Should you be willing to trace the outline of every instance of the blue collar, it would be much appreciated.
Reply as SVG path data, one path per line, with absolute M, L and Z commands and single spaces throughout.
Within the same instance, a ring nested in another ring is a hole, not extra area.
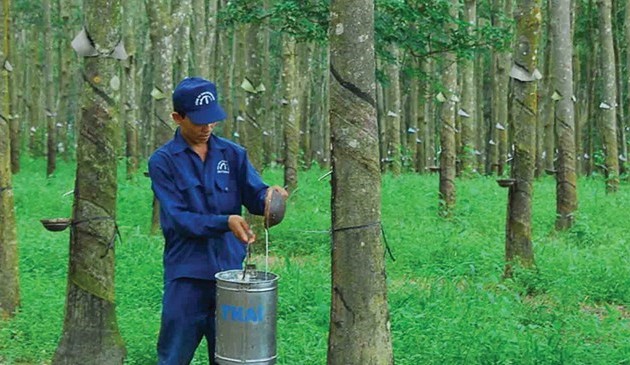
M 180 128 L 178 127 L 175 132 L 172 142 L 169 147 L 171 153 L 176 154 L 180 153 L 190 147 L 186 141 L 183 137 L 180 132 Z M 210 138 L 208 141 L 208 145 L 209 151 L 211 147 L 214 149 L 223 150 L 227 148 L 226 141 L 221 138 L 211 134 Z

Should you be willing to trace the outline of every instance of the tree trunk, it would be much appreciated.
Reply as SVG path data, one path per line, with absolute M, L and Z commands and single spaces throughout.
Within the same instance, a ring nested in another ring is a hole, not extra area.
M 440 107 L 440 120 L 441 124 L 440 129 L 440 181 L 439 186 L 440 214 L 445 217 L 450 217 L 455 207 L 456 199 L 456 188 L 455 184 L 456 168 L 456 138 L 455 134 L 456 110 L 456 105 L 458 101 L 457 92 L 457 69 L 456 56 L 454 52 L 446 52 L 443 61 L 443 69 L 440 73 L 442 76 L 442 84 L 446 92 L 442 99 L 442 103 Z M 454 31 L 456 27 L 455 22 L 457 19 L 457 0 L 451 0 L 449 11 L 451 20 L 447 27 L 450 31 Z
M 549 18 L 546 29 L 547 33 L 547 40 L 544 47 L 543 78 L 541 82 L 540 103 L 538 125 L 536 137 L 536 165 L 535 176 L 538 177 L 545 172 L 548 173 L 554 173 L 554 153 L 555 149 L 554 128 L 554 81 L 558 76 L 552 72 L 553 56 L 553 50 L 555 46 L 555 40 L 552 36 L 551 23 L 551 19 Z M 551 13 L 552 2 L 550 0 L 547 4 L 549 13 Z M 568 7 L 566 11 L 571 10 Z
M 29 134 L 28 143 L 28 150 L 31 157 L 40 157 L 44 155 L 43 150 L 41 120 L 41 109 L 39 105 L 41 82 L 42 77 L 39 72 L 40 67 L 39 52 L 40 47 L 39 42 L 40 35 L 36 27 L 31 27 L 29 34 L 27 35 L 28 43 L 28 52 L 34 56 L 30 57 L 25 60 L 28 65 L 27 73 L 27 82 L 26 87 L 28 90 L 25 96 L 25 100 L 27 100 L 28 116 L 24 119 L 29 123 L 27 124 Z
M 626 160 L 624 150 L 627 150 L 624 126 L 624 121 L 626 121 L 625 113 L 626 109 L 625 100 L 622 60 L 622 52 L 623 47 L 619 44 L 624 41 L 621 38 L 621 34 L 623 30 L 618 19 L 618 16 L 612 16 L 613 30 L 613 40 L 615 67 L 616 75 L 617 95 L 616 122 L 617 120 L 618 156 L 619 174 L 622 175 L 626 173 L 624 161 Z M 612 14 L 620 14 L 620 1 L 618 0 L 613 2 Z
M 587 104 L 585 116 L 585 130 L 582 130 L 582 137 L 581 141 L 583 161 L 583 171 L 586 176 L 591 176 L 594 169 L 594 149 L 593 145 L 595 126 L 600 115 L 597 111 L 599 101 L 596 96 L 596 92 L 601 71 L 597 65 L 597 61 L 601 47 L 596 32 L 589 32 L 587 35 L 589 41 L 586 43 L 590 44 L 589 51 L 587 55 L 586 70 L 587 79 L 586 86 Z M 595 29 L 597 20 L 595 16 L 596 12 L 594 0 L 589 0 L 587 9 L 584 13 L 589 21 L 589 29 Z
M 393 365 L 393 357 L 387 297 L 384 251 L 380 238 L 381 199 L 381 179 L 379 163 L 378 126 L 376 118 L 374 44 L 374 4 L 372 0 L 331 0 L 330 60 L 331 84 L 330 110 L 332 153 L 332 290 L 331 315 L 327 364 L 332 365 L 365 364 L 376 365 Z
M 219 62 L 217 56 L 218 54 L 217 49 L 218 29 L 217 24 L 219 4 L 219 0 L 207 0 L 207 7 L 208 5 L 206 16 L 207 33 L 205 47 L 205 52 L 208 56 L 208 65 L 207 76 L 210 80 L 214 80 L 220 76 L 217 73 L 217 67 Z
M 74 193 L 74 201 L 70 240 L 70 255 L 63 334 L 53 360 L 54 365 L 69 364 L 122 364 L 126 353 L 118 328 L 115 311 L 115 295 L 114 274 L 115 252 L 113 246 L 117 231 L 116 220 L 117 173 L 116 144 L 120 122 L 114 117 L 116 94 L 109 81 L 119 73 L 118 61 L 103 56 L 84 58 L 82 104 L 82 120 L 78 132 L 77 169 Z M 121 36 L 121 1 L 86 0 L 83 5 L 86 31 L 98 50 L 113 50 Z
M 509 72 L 512 56 L 509 50 L 495 53 L 493 58 L 494 70 L 492 98 L 492 123 L 490 149 L 491 168 L 500 176 L 504 174 L 508 148 L 507 144 L 508 112 L 508 96 Z M 513 5 L 511 0 L 494 0 L 494 9 L 505 16 L 511 17 Z M 500 16 L 496 16 L 493 23 L 498 27 L 504 26 Z
M 630 116 L 630 72 L 627 72 L 625 80 L 623 80 L 622 84 L 626 85 L 625 104 L 627 107 L 626 114 L 626 118 L 623 119 L 620 124 L 620 133 L 622 142 L 620 146 L 620 155 L 623 156 L 623 171 L 627 174 L 630 167 L 628 160 L 629 157 L 628 152 L 628 131 L 630 131 L 630 123 L 628 120 L 628 116 Z M 624 16 L 623 29 L 626 42 L 626 50 L 625 59 L 621 62 L 625 63 L 626 70 L 628 70 L 630 66 L 630 47 L 628 44 L 628 40 L 630 40 L 630 4 L 626 1 Z
M 387 86 L 385 90 L 386 96 L 386 109 L 384 115 L 384 121 L 386 125 L 386 146 L 387 150 L 386 161 L 386 170 L 397 176 L 401 174 L 401 140 L 400 136 L 401 126 L 401 96 L 399 76 L 399 49 L 394 45 L 390 45 L 388 50 L 392 58 L 391 63 L 388 63 L 385 68 L 389 84 Z
M 426 81 L 415 80 L 418 84 L 417 109 L 417 117 L 416 132 L 414 136 L 416 144 L 416 149 L 415 164 L 414 168 L 416 172 L 422 174 L 426 172 L 427 165 L 426 150 L 426 146 L 428 142 L 428 137 L 426 134 L 426 114 L 425 109 L 428 103 L 428 90 L 430 90 L 430 86 Z M 419 60 L 416 64 L 420 67 L 421 72 L 425 72 L 426 64 L 425 60 Z
M 245 25 L 237 25 L 234 30 L 233 45 L 234 75 L 236 89 L 234 93 L 234 110 L 236 116 L 234 120 L 232 137 L 235 141 L 239 142 L 247 140 L 245 135 L 247 128 L 244 127 L 246 122 L 246 103 L 245 101 L 247 92 L 242 87 L 246 77 L 246 42 L 247 30 Z
M 0 321 L 13 316 L 20 303 L 19 277 L 18 266 L 18 250 L 15 213 L 14 208 L 14 197 L 12 187 L 11 158 L 11 145 L 9 119 L 10 111 L 10 98 L 9 79 L 11 74 L 4 70 L 0 75 L 0 284 Z M 2 22 L 0 29 L 0 38 L 2 42 L 0 49 L 0 59 L 5 59 L 10 56 L 9 39 L 11 33 L 9 26 L 11 17 L 9 0 L 2 1 L 0 18 Z
M 268 90 L 265 96 L 266 100 L 273 100 L 264 107 L 261 112 L 262 138 L 263 147 L 262 151 L 263 155 L 263 166 L 269 166 L 272 160 L 274 140 L 274 122 L 273 115 L 277 106 L 277 87 L 272 87 L 271 78 L 271 72 L 272 64 L 270 50 L 270 32 L 268 24 L 263 24 L 260 35 L 261 39 L 261 47 L 260 51 L 261 63 L 261 83 Z M 270 7 L 269 0 L 263 0 L 264 11 L 270 11 Z
M 485 76 L 492 71 L 488 68 L 489 65 L 487 61 L 488 57 L 483 54 L 490 51 L 486 49 L 480 56 L 476 58 L 475 67 L 476 68 L 475 75 L 475 86 L 477 110 L 476 131 L 475 135 L 477 150 L 474 152 L 476 161 L 476 171 L 481 174 L 490 174 L 492 170 L 487 167 L 488 156 L 486 152 L 488 137 L 487 131 L 489 131 L 488 122 L 490 118 L 486 118 L 486 99 L 491 98 L 491 94 L 487 93 L 486 90 L 491 90 L 486 80 L 490 78 Z M 483 19 L 479 19 L 479 26 L 487 26 L 489 20 Z
M 174 50 L 173 59 L 174 63 L 173 68 L 173 78 L 177 83 L 184 78 L 190 76 L 191 41 L 191 14 L 193 11 L 191 0 L 180 0 L 173 3 L 174 37 L 176 47 Z
M 208 64 L 209 56 L 205 50 L 207 36 L 206 13 L 206 7 L 205 0 L 192 0 L 192 9 L 194 9 L 192 16 L 192 20 L 190 48 L 192 59 L 192 64 L 193 76 L 209 78 L 209 66 Z
M 573 76 L 572 57 L 573 53 L 572 38 L 572 31 L 569 11 L 571 0 L 555 0 L 550 3 L 550 21 L 554 47 L 552 56 L 554 80 L 554 88 L 557 94 L 557 103 L 555 107 L 555 125 L 558 144 L 558 156 L 556 176 L 557 181 L 556 188 L 557 195 L 556 208 L 556 230 L 564 230 L 570 228 L 574 221 L 574 213 L 577 209 L 577 196 L 576 189 L 577 183 L 575 153 L 575 128 L 573 90 Z
M 121 121 L 123 122 L 125 130 L 126 150 L 126 175 L 128 179 L 135 175 L 138 169 L 139 154 L 138 147 L 138 108 L 136 86 L 136 69 L 137 59 L 136 55 L 135 28 L 135 13 L 134 3 L 130 1 L 123 2 L 124 10 L 124 15 L 123 32 L 125 48 L 128 54 L 128 58 L 123 63 L 123 68 L 121 81 L 122 99 L 121 107 L 122 113 Z
M 263 167 L 263 123 L 263 100 L 267 94 L 266 86 L 262 82 L 262 60 L 261 27 L 258 23 L 247 24 L 246 37 L 245 78 L 249 86 L 245 88 L 246 95 L 245 123 L 246 135 L 247 137 L 243 144 L 250 152 L 249 157 L 252 164 L 258 171 L 262 171 Z
M 301 141 L 300 139 L 301 150 L 303 154 L 303 163 L 305 168 L 309 169 L 312 164 L 310 128 L 310 105 L 309 101 L 311 96 L 310 75 L 312 71 L 310 59 L 311 59 L 312 47 L 306 42 L 298 43 L 298 61 L 299 65 L 298 69 L 300 96 L 299 108 L 300 116 L 300 131 Z
M 330 61 L 329 46 L 328 42 L 322 52 L 323 60 L 322 65 L 323 69 L 321 90 L 322 100 L 322 117 L 323 139 L 323 152 L 322 161 L 320 165 L 321 169 L 329 169 L 331 165 L 331 149 L 330 136 L 331 132 L 330 125 L 329 102 L 330 79 L 327 72 Z
M 295 39 L 289 35 L 283 35 L 283 55 L 284 63 L 282 84 L 284 89 L 282 104 L 283 108 L 284 142 L 284 183 L 290 193 L 297 188 L 298 181 L 299 136 L 299 95 L 298 84 L 296 44 Z
M 406 117 L 407 121 L 406 137 L 407 141 L 406 153 L 409 163 L 409 167 L 411 171 L 418 172 L 418 149 L 421 145 L 419 142 L 419 130 L 418 126 L 419 114 L 420 83 L 419 79 L 415 77 L 410 77 L 408 85 L 408 102 L 407 108 L 408 112 Z M 413 59 L 409 65 L 416 70 L 418 66 L 417 60 Z
M 172 66 L 173 58 L 173 19 L 169 0 L 145 0 L 150 26 L 151 50 L 151 58 L 153 62 L 153 83 L 152 94 L 154 106 L 154 112 L 152 117 L 154 130 L 154 149 L 159 147 L 172 138 L 173 132 L 170 116 L 172 110 L 171 99 L 173 84 L 173 70 Z M 156 233 L 159 228 L 159 203 L 154 197 L 151 233 Z
M 513 58 L 514 63 L 511 74 L 514 83 L 511 103 L 512 107 L 514 146 L 514 154 L 512 162 L 511 176 L 514 182 L 509 188 L 506 233 L 506 261 L 505 276 L 511 276 L 514 263 L 526 268 L 534 266 L 534 256 L 531 233 L 531 213 L 535 160 L 535 142 L 537 107 L 537 58 L 541 18 L 540 0 L 524 0 L 519 2 L 515 13 L 517 42 L 514 49 Z
M 469 175 L 476 170 L 475 151 L 477 150 L 475 134 L 476 126 L 478 124 L 477 101 L 476 102 L 475 64 L 473 59 L 464 59 L 461 64 L 462 84 L 462 97 L 461 108 L 458 113 L 461 129 L 461 148 L 458 154 L 461 162 L 461 170 L 463 175 Z M 468 23 L 473 30 L 476 25 L 476 0 L 465 0 L 464 21 Z M 466 31 L 472 32 L 470 29 Z
M 43 0 L 42 4 L 44 16 L 45 27 L 43 40 L 45 48 L 44 75 L 45 79 L 45 112 L 47 131 L 47 175 L 53 174 L 56 168 L 57 143 L 56 140 L 56 107 L 54 97 L 54 91 L 55 87 L 54 83 L 53 66 L 53 46 L 51 16 L 52 11 L 51 7 L 50 0 Z
M 601 129 L 604 156 L 605 160 L 606 184 L 606 189 L 607 193 L 613 193 L 618 190 L 619 182 L 619 169 L 617 137 L 617 120 L 616 116 L 617 102 L 617 95 L 615 61 L 613 43 L 612 25 L 611 16 L 611 0 L 598 0 L 599 16 L 599 27 L 601 50 L 602 89 L 601 92 L 601 102 L 599 106 L 601 117 Z
M 222 129 L 224 137 L 229 139 L 233 138 L 233 129 L 235 125 L 235 118 L 238 114 L 234 110 L 234 98 L 233 91 L 234 79 L 233 44 L 237 43 L 233 41 L 233 37 L 234 31 L 220 33 L 218 44 L 220 55 L 218 66 L 220 76 L 217 80 L 220 90 L 220 102 L 228 116 L 223 123 Z
M 70 137 L 74 133 L 68 133 L 71 127 L 75 126 L 71 123 L 73 119 L 72 109 L 71 105 L 73 101 L 71 89 L 73 78 L 76 74 L 73 67 L 72 61 L 75 56 L 72 50 L 71 45 L 72 24 L 70 16 L 70 5 L 68 1 L 64 0 L 56 0 L 59 7 L 59 12 L 63 27 L 62 31 L 66 36 L 59 40 L 57 49 L 58 55 L 58 68 L 59 72 L 58 91 L 58 110 L 55 117 L 57 126 L 56 133 L 57 147 L 57 152 L 66 162 L 71 156 L 71 149 L 72 145 Z
M 421 130 L 423 137 L 423 153 L 424 169 L 420 172 L 425 173 L 427 169 L 431 169 L 437 167 L 435 142 L 436 136 L 435 115 L 434 117 L 435 105 L 435 96 L 432 85 L 427 83 L 423 97 L 424 99 L 424 107 L 422 111 L 423 115 L 423 122 L 421 125 Z M 429 58 L 429 59 L 422 60 L 421 67 L 424 74 L 430 75 L 434 70 L 434 61 Z
M 23 81 L 25 73 L 24 68 L 25 62 L 20 65 L 20 72 L 8 72 L 9 76 L 9 91 L 11 94 L 10 98 L 11 102 L 10 109 L 10 161 L 12 174 L 17 174 L 20 169 L 21 137 L 20 122 L 24 114 L 19 104 L 23 104 L 20 100 L 24 89 L 19 81 Z M 9 54 L 5 55 L 9 63 L 15 67 L 16 63 L 16 59 L 15 55 L 21 54 L 18 48 L 18 53 L 14 51 L 15 40 L 23 31 L 14 37 L 10 36 L 8 50 Z M 16 21 L 15 18 L 10 22 L 6 24 L 5 31 L 9 31 Z M 8 14 L 10 6 L 10 0 L 6 0 L 7 10 L 2 14 Z
M 314 156 L 320 168 L 325 169 L 329 167 L 329 147 L 330 140 L 328 131 L 329 127 L 327 121 L 328 112 L 327 105 L 328 95 L 327 91 L 328 69 L 329 62 L 327 60 L 328 54 L 327 45 L 316 45 L 314 53 L 314 81 L 312 84 L 313 89 L 312 108 L 313 141 L 312 143 Z

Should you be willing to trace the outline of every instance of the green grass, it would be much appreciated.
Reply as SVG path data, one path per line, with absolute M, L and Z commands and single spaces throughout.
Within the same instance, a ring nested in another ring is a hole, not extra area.
M 534 238 L 537 272 L 517 271 L 514 279 L 502 280 L 505 237 L 506 190 L 499 188 L 492 177 L 458 181 L 456 215 L 451 221 L 438 218 L 437 176 L 404 175 L 398 178 L 384 175 L 382 213 L 385 233 L 396 260 L 387 259 L 390 312 L 396 364 L 630 364 L 630 185 L 623 183 L 618 194 L 606 196 L 602 179 L 580 179 L 577 223 L 569 232 L 554 232 L 555 203 L 553 179 L 546 177 L 536 183 L 533 208 Z M 70 216 L 72 196 L 63 194 L 73 189 L 74 170 L 72 164 L 61 164 L 55 177 L 45 178 L 45 161 L 23 161 L 23 171 L 14 177 L 20 251 L 22 306 L 14 320 L 0 323 L 0 364 L 47 364 L 53 356 L 62 328 L 68 255 L 68 232 L 47 233 L 37 221 L 41 218 Z M 330 297 L 330 236 L 326 233 L 330 225 L 330 192 L 328 178 L 318 180 L 323 171 L 301 172 L 299 190 L 290 198 L 284 223 L 270 230 L 272 271 L 280 275 L 279 292 L 278 339 L 279 364 L 325 364 Z M 127 364 L 154 364 L 161 300 L 162 270 L 161 266 L 162 238 L 149 235 L 151 196 L 149 180 L 140 176 L 132 181 L 119 180 L 118 222 L 125 242 L 117 246 L 116 294 L 118 321 L 128 351 Z M 282 170 L 269 170 L 264 176 L 269 183 L 282 183 Z M 204 345 L 199 350 L 193 364 L 208 363 Z

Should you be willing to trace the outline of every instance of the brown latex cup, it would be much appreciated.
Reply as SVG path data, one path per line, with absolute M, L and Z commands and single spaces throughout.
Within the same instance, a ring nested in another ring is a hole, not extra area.
M 279 192 L 271 188 L 268 188 L 265 199 L 264 222 L 265 228 L 269 228 L 278 224 L 283 220 L 285 213 L 286 205 L 285 200 Z

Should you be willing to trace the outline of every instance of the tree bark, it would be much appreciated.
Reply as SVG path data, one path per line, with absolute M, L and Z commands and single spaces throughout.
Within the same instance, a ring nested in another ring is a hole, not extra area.
M 303 42 L 298 44 L 298 68 L 300 96 L 299 109 L 300 116 L 299 120 L 300 126 L 300 142 L 303 160 L 303 164 L 306 169 L 310 169 L 312 162 L 310 128 L 310 105 L 309 101 L 311 97 L 311 88 L 310 75 L 312 71 L 311 62 L 312 47 L 309 43 Z
M 115 287 L 114 282 L 115 256 L 113 246 L 117 231 L 116 220 L 117 173 L 116 144 L 119 131 L 119 122 L 115 117 L 117 94 L 110 81 L 119 73 L 117 61 L 104 55 L 95 57 L 85 58 L 82 72 L 84 80 L 82 96 L 82 120 L 78 132 L 77 167 L 70 241 L 70 255 L 63 334 L 53 360 L 53 365 L 72 364 L 122 364 L 126 353 L 118 328 L 115 311 Z M 119 0 L 84 0 L 85 29 L 98 50 L 113 50 L 121 36 L 121 6 Z
M 571 0 L 555 0 L 550 3 L 550 21 L 553 40 L 552 58 L 554 79 L 554 87 L 558 100 L 555 107 L 555 125 L 558 144 L 558 159 L 556 169 L 556 212 L 556 230 L 564 230 L 570 228 L 574 221 L 574 213 L 577 209 L 577 194 L 576 190 L 577 182 L 575 154 L 575 117 L 573 95 L 573 74 L 572 57 L 573 53 L 572 38 L 572 31 L 570 18 Z
M 401 96 L 399 74 L 399 50 L 396 45 L 389 45 L 388 50 L 393 60 L 385 66 L 387 76 L 389 84 L 385 87 L 386 97 L 386 109 L 384 115 L 384 121 L 386 124 L 386 141 L 381 143 L 386 143 L 386 170 L 397 176 L 401 174 L 401 140 L 400 136 L 401 132 Z
M 414 168 L 417 173 L 423 174 L 426 172 L 427 164 L 426 152 L 428 140 L 428 136 L 426 134 L 426 120 L 427 116 L 425 110 L 429 102 L 428 99 L 428 91 L 430 87 L 427 82 L 420 83 L 420 79 L 415 81 L 418 83 L 417 98 L 417 117 L 416 132 L 414 136 L 416 144 L 416 149 L 415 164 Z M 423 59 L 416 62 L 421 72 L 424 73 L 426 67 L 426 63 Z
M 284 143 L 284 183 L 290 193 L 297 188 L 298 182 L 299 135 L 299 97 L 297 67 L 296 41 L 291 35 L 283 35 L 283 59 L 284 59 L 282 84 L 284 89 L 282 102 L 284 127 L 283 129 Z
M 43 0 L 42 4 L 45 26 L 43 38 L 45 49 L 44 58 L 45 56 L 44 66 L 45 88 L 45 109 L 44 113 L 46 118 L 47 134 L 47 176 L 53 174 L 56 168 L 57 145 L 56 132 L 56 104 L 54 98 L 54 91 L 55 87 L 54 83 L 53 66 L 53 46 L 51 16 L 52 11 L 51 7 L 50 0 Z
M 229 139 L 233 138 L 233 130 L 236 116 L 239 114 L 234 111 L 234 99 L 233 92 L 234 76 L 233 45 L 237 42 L 233 42 L 233 30 L 219 35 L 218 42 L 218 47 L 220 55 L 218 65 L 220 77 L 217 80 L 220 93 L 220 102 L 228 116 L 224 122 L 222 127 L 223 136 Z
M 207 31 L 206 2 L 205 0 L 192 0 L 192 7 L 194 10 L 192 14 L 192 20 L 190 48 L 192 57 L 192 64 L 193 76 L 197 76 L 206 78 L 210 78 L 209 71 L 209 55 L 205 52 L 206 48 Z
M 144 0 L 150 23 L 151 57 L 153 64 L 152 92 L 154 107 L 154 111 L 152 116 L 154 131 L 154 149 L 159 147 L 172 138 L 174 128 L 171 123 L 170 115 L 172 111 L 171 99 L 173 84 L 173 70 L 172 66 L 173 58 L 173 20 L 171 12 L 171 0 Z M 151 232 L 155 234 L 159 229 L 159 202 L 154 198 Z
M 10 110 L 10 94 L 9 83 L 10 73 L 3 70 L 0 74 L 0 284 L 0 321 L 13 316 L 20 303 L 20 296 L 18 262 L 18 246 L 14 205 L 14 197 L 12 187 L 11 156 L 11 145 L 9 120 Z M 0 19 L 3 23 L 0 27 L 0 38 L 2 42 L 0 49 L 0 60 L 5 60 L 10 56 L 9 39 L 11 33 L 9 27 L 11 17 L 10 10 L 11 6 L 9 0 L 2 0 Z
M 536 72 L 541 16 L 540 0 L 524 0 L 519 2 L 515 13 L 516 27 L 516 43 L 513 55 L 513 68 L 511 74 L 514 83 L 511 103 L 512 107 L 514 146 L 514 156 L 512 162 L 511 176 L 515 183 L 509 187 L 506 232 L 506 261 L 505 276 L 509 277 L 512 273 L 513 265 L 529 268 L 534 266 L 534 255 L 531 234 L 531 211 L 535 161 L 535 142 L 537 107 L 537 81 Z M 514 76 L 518 72 L 522 76 Z
M 441 70 L 442 80 L 442 84 L 446 93 L 443 97 L 442 103 L 440 107 L 440 167 L 439 197 L 440 207 L 440 214 L 445 217 L 450 217 L 455 207 L 456 199 L 456 187 L 455 183 L 456 171 L 456 130 L 455 126 L 456 118 L 456 107 L 459 100 L 457 94 L 457 69 L 456 56 L 454 52 L 446 52 L 443 61 L 443 69 Z M 449 10 L 449 14 L 451 19 L 447 27 L 451 31 L 456 30 L 457 8 L 457 0 L 451 0 Z
M 628 131 L 630 131 L 630 123 L 627 118 L 630 114 L 630 90 L 626 88 L 625 100 L 625 104 L 627 107 L 626 114 L 626 118 L 622 119 L 620 126 L 620 140 L 621 138 L 620 150 L 622 170 L 627 173 L 630 168 L 630 164 L 628 162 Z M 626 41 L 625 48 L 626 48 L 625 59 L 621 63 L 625 64 L 626 71 L 630 65 L 630 47 L 628 44 L 628 40 L 630 40 L 630 5 L 626 0 L 624 16 L 623 29 Z M 630 88 L 630 73 L 626 73 L 626 77 L 622 84 Z
M 617 106 L 616 110 L 618 155 L 619 174 L 622 175 L 626 172 L 624 161 L 625 161 L 624 147 L 627 147 L 626 142 L 625 131 L 623 126 L 626 119 L 625 114 L 626 110 L 624 88 L 622 57 L 623 47 L 620 43 L 622 43 L 621 34 L 623 30 L 618 16 L 612 16 L 613 41 L 613 45 L 615 65 L 615 70 L 617 90 Z M 620 5 L 621 1 L 613 1 L 612 8 L 612 14 L 621 14 Z
M 363 364 L 368 365 L 393 364 L 393 357 L 387 297 L 384 251 L 380 238 L 381 196 L 378 138 L 378 126 L 376 118 L 374 44 L 374 0 L 332 0 L 330 8 L 331 19 L 330 48 L 330 109 L 332 153 L 332 290 L 331 315 L 327 364 L 332 365 Z
M 121 81 L 122 99 L 121 107 L 125 132 L 126 171 L 126 175 L 128 179 L 135 175 L 138 169 L 139 154 L 138 147 L 138 128 L 139 124 L 138 115 L 138 108 L 136 86 L 136 67 L 137 63 L 136 50 L 136 45 L 134 33 L 135 29 L 135 4 L 131 1 L 125 1 L 123 4 L 124 8 L 123 12 L 124 16 L 123 31 L 124 43 L 128 56 L 127 60 L 123 61 L 123 68 Z
M 249 157 L 252 164 L 257 170 L 262 172 L 263 166 L 263 121 L 263 100 L 267 94 L 267 85 L 262 84 L 262 58 L 261 29 L 260 24 L 254 23 L 246 25 L 246 46 L 245 69 L 245 78 L 252 89 L 245 88 L 245 120 L 246 138 L 243 144 L 250 152 Z
M 424 169 L 420 172 L 425 173 L 427 169 L 435 168 L 437 166 L 435 142 L 436 136 L 435 115 L 434 117 L 435 107 L 435 94 L 431 85 L 427 85 L 423 96 L 424 100 L 423 117 L 421 126 L 421 130 L 423 137 L 423 153 Z M 434 60 L 428 59 L 422 60 L 421 69 L 424 74 L 429 75 L 435 70 Z
M 28 146 L 29 152 L 32 157 L 40 157 L 45 156 L 44 149 L 44 129 L 42 126 L 42 108 L 40 108 L 40 98 L 42 82 L 42 76 L 39 71 L 42 67 L 39 55 L 40 43 L 40 35 L 37 27 L 31 27 L 29 34 L 28 53 L 35 56 L 27 58 L 26 62 L 29 64 L 28 69 L 28 83 L 26 87 L 29 89 L 26 99 L 28 104 L 28 117 L 27 117 L 29 132 L 29 139 Z
M 10 148 L 11 170 L 12 174 L 17 174 L 20 169 L 21 139 L 20 122 L 24 113 L 21 112 L 20 104 L 24 104 L 20 100 L 24 89 L 19 81 L 23 81 L 25 73 L 24 70 L 24 64 L 22 64 L 18 72 L 13 71 L 8 73 L 9 77 L 10 107 L 10 121 L 9 125 L 10 131 Z M 14 45 L 19 35 L 24 34 L 23 31 L 19 33 L 15 37 L 9 36 L 8 49 L 7 47 L 8 54 L 4 54 L 6 58 L 15 68 L 16 60 L 15 54 L 20 55 L 19 48 L 17 53 L 14 50 Z M 16 21 L 14 18 L 5 24 L 5 31 L 9 34 L 11 29 Z M 7 9 L 4 14 L 10 13 L 10 0 L 6 0 Z M 16 85 L 20 85 L 19 89 Z
M 71 20 L 70 3 L 66 0 L 57 0 L 59 8 L 59 12 L 62 23 L 62 31 L 66 36 L 59 40 L 58 51 L 59 58 L 58 63 L 59 67 L 58 96 L 58 110 L 56 118 L 57 127 L 56 131 L 58 144 L 58 153 L 66 162 L 72 155 L 72 144 L 71 136 L 74 133 L 68 133 L 76 124 L 74 117 L 72 105 L 73 101 L 72 94 L 73 81 L 76 77 L 76 73 L 74 65 L 72 61 L 75 56 L 71 46 L 72 23 Z
M 509 72 L 512 56 L 509 50 L 496 52 L 493 56 L 493 70 L 494 70 L 492 98 L 492 127 L 490 135 L 490 164 L 493 171 L 500 176 L 504 174 L 507 157 L 507 152 L 508 108 L 508 96 Z M 494 0 L 494 9 L 505 16 L 511 17 L 513 5 L 512 0 Z M 500 16 L 495 16 L 493 24 L 498 27 L 505 26 Z
M 461 108 L 458 114 L 458 118 L 460 122 L 461 148 L 458 154 L 461 162 L 461 170 L 463 175 L 469 175 L 476 171 L 475 151 L 477 150 L 475 134 L 478 118 L 476 97 L 475 66 L 473 59 L 465 59 L 461 61 L 462 87 L 462 97 Z M 464 21 L 473 29 L 476 25 L 477 19 L 476 10 L 476 0 L 465 0 Z M 470 29 L 466 32 L 472 33 Z
M 617 120 L 616 116 L 617 102 L 617 92 L 615 62 L 612 31 L 611 10 L 612 7 L 611 0 L 598 0 L 599 18 L 599 29 L 601 49 L 602 90 L 601 91 L 601 102 L 599 106 L 601 117 L 601 130 L 604 158 L 606 181 L 606 189 L 607 193 L 613 193 L 617 191 L 619 186 L 619 169 L 617 135 Z
M 408 98 L 406 118 L 407 119 L 406 138 L 406 147 L 405 151 L 410 163 L 408 165 L 411 171 L 418 172 L 418 148 L 421 146 L 418 132 L 419 110 L 420 101 L 419 103 L 421 85 L 419 79 L 415 77 L 410 77 L 408 84 Z M 409 64 L 413 69 L 417 69 L 419 63 L 414 59 L 412 59 Z M 425 92 L 423 88 L 421 92 Z
M 218 53 L 217 50 L 218 26 L 217 28 L 218 18 L 219 0 L 208 0 L 207 3 L 206 24 L 207 28 L 205 48 L 205 52 L 208 56 L 208 65 L 207 76 L 210 80 L 214 80 L 220 76 L 217 73 L 217 66 L 219 62 L 217 58 Z
M 176 83 L 186 77 L 191 76 L 190 72 L 191 46 L 191 15 L 193 11 L 192 2 L 191 0 L 179 0 L 173 3 L 174 36 L 175 45 L 173 57 L 174 64 L 173 71 L 174 69 L 173 78 Z
M 554 135 L 554 123 L 555 119 L 554 114 L 555 103 L 553 99 L 554 91 L 554 82 L 557 76 L 553 71 L 553 56 L 555 44 L 555 40 L 551 34 L 552 20 L 549 14 L 546 29 L 547 34 L 546 41 L 544 46 L 543 77 L 541 81 L 539 117 L 537 122 L 536 145 L 536 165 L 535 176 L 539 178 L 544 172 L 553 174 L 555 170 L 554 161 L 555 140 Z M 551 13 L 552 1 L 547 3 L 548 13 Z

